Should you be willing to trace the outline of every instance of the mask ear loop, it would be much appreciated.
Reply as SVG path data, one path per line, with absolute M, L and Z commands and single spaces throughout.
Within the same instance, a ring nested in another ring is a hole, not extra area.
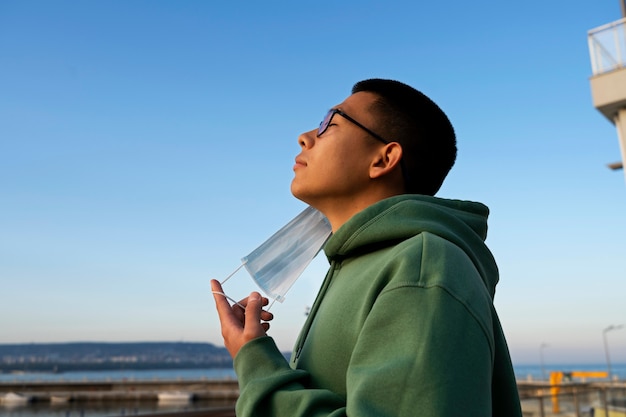
M 223 295 L 226 299 L 232 302 L 240 307 L 245 311 L 245 306 L 244 306 L 235 300 L 224 293 L 222 292 L 216 291 L 212 291 L 213 294 Z M 242 264 L 223 280 L 220 283 L 220 285 L 225 285 L 223 284 L 227 281 L 241 269 L 244 265 Z
M 224 293 L 222 292 L 216 291 L 212 291 L 213 294 L 223 295 L 226 299 L 232 302 L 240 307 L 245 310 L 247 308 L 246 307 Z M 222 281 L 219 283 L 222 285 L 238 272 L 244 265 L 245 264 L 241 264 L 238 268 L 229 275 Z M 271 303 L 269 305 L 265 310 L 265 311 L 269 311 L 273 305 L 276 300 L 277 299 L 272 299 Z
M 213 294 L 216 294 L 224 296 L 226 299 L 232 302 L 243 309 L 244 310 L 247 308 L 235 300 L 224 293 L 222 292 L 216 291 L 212 291 Z
M 244 265 L 243 262 L 239 267 L 228 276 L 221 282 L 219 283 L 222 285 L 238 272 Z

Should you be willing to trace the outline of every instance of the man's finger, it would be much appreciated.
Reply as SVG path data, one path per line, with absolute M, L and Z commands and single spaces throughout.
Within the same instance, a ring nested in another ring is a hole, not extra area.
M 222 304 L 226 302 L 225 298 L 222 294 L 223 294 L 223 290 L 221 285 L 218 280 L 213 279 L 210 281 L 211 287 L 212 293 L 213 293 L 216 304 Z
M 222 285 L 216 280 L 211 280 L 211 287 L 213 294 L 216 306 L 217 311 L 221 322 L 227 320 L 234 321 L 233 312 L 227 296 L 223 292 Z
M 245 314 L 245 327 L 249 329 L 253 329 L 260 325 L 261 318 L 262 304 L 262 299 L 260 293 L 254 292 L 249 295 Z

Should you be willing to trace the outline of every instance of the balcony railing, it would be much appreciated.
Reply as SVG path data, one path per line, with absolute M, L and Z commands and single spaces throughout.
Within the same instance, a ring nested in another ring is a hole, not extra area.
M 593 75 L 598 75 L 626 67 L 626 17 L 619 20 L 588 31 L 588 39 Z

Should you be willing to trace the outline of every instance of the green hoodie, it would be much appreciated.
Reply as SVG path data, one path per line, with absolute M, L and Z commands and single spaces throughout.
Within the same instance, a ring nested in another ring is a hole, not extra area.
M 285 360 L 270 337 L 257 338 L 243 346 L 235 359 L 235 369 L 239 378 L 240 396 L 236 406 L 238 416 L 401 416 L 482 416 L 521 417 L 516 383 L 505 339 L 492 302 L 498 277 L 497 266 L 485 243 L 488 209 L 483 204 L 417 195 L 402 195 L 381 201 L 356 214 L 329 239 L 324 249 L 331 266 L 298 340 L 290 364 Z

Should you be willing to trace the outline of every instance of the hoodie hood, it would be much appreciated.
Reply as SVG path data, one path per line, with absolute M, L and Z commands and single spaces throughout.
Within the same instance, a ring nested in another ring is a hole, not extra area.
M 333 234 L 324 247 L 325 253 L 329 261 L 337 261 L 393 245 L 422 233 L 431 233 L 449 241 L 463 250 L 469 257 L 479 272 L 492 298 L 498 281 L 498 271 L 494 258 L 484 242 L 487 235 L 487 221 L 489 210 L 485 205 L 477 202 L 445 199 L 421 195 L 400 195 L 380 201 L 353 216 Z

